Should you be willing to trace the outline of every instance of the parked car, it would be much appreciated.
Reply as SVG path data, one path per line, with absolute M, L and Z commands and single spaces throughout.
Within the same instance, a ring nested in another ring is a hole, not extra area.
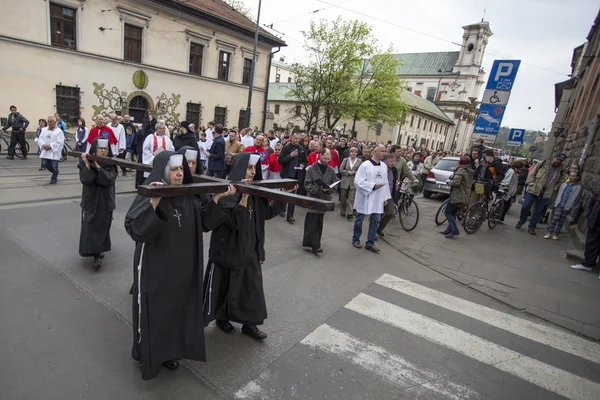
M 426 198 L 430 198 L 432 194 L 437 193 L 448 195 L 450 195 L 450 186 L 446 184 L 447 180 L 455 171 L 458 165 L 459 157 L 445 157 L 438 161 L 429 173 L 426 179 L 423 192 L 423 196 Z

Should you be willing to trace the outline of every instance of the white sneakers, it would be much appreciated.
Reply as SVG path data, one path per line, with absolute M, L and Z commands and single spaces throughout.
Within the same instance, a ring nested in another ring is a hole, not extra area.
M 575 264 L 577 265 L 572 265 L 571 268 L 577 270 L 581 270 L 589 272 L 592 272 L 593 269 L 590 267 L 586 267 L 581 264 Z

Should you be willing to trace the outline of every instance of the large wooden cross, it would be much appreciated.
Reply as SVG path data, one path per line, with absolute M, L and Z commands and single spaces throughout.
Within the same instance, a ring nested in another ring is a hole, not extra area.
M 228 190 L 229 185 L 233 185 L 238 192 L 265 198 L 276 201 L 300 206 L 318 211 L 334 211 L 335 202 L 318 199 L 278 190 L 276 189 L 292 189 L 298 184 L 298 180 L 288 179 L 263 180 L 250 182 L 234 182 L 229 180 L 203 175 L 192 174 L 195 183 L 191 184 L 154 186 L 150 185 L 138 185 L 138 194 L 147 197 L 174 197 L 207 193 L 222 193 Z M 106 165 L 113 165 L 145 172 L 151 172 L 153 166 L 114 157 L 106 157 L 88 154 L 87 158 L 92 161 L 97 161 Z M 71 151 L 67 154 L 74 157 L 81 157 L 82 152 Z

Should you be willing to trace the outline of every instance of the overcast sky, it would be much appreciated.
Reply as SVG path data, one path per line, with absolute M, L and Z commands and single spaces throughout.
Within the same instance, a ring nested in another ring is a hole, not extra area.
M 307 29 L 311 20 L 317 21 L 322 18 L 332 20 L 340 16 L 345 19 L 359 19 L 371 25 L 375 36 L 384 48 L 391 44 L 398 53 L 442 51 L 458 51 L 459 47 L 448 42 L 410 31 L 410 29 L 458 43 L 462 42 L 462 26 L 481 21 L 485 9 L 485 20 L 489 22 L 493 35 L 489 41 L 483 63 L 485 71 L 489 72 L 494 59 L 518 59 L 522 61 L 502 124 L 509 127 L 549 131 L 554 117 L 554 84 L 569 78 L 571 57 L 574 48 L 584 43 L 598 12 L 598 0 L 501 0 L 492 1 L 468 0 L 427 0 L 421 1 L 391 0 L 263 0 L 260 22 L 266 24 L 274 23 L 274 28 L 286 34 L 282 37 L 289 45 L 280 52 L 289 63 L 304 61 L 301 31 Z M 258 8 L 258 0 L 244 0 L 245 4 L 251 7 L 255 14 Z M 308 14 L 317 9 L 325 9 L 316 13 Z

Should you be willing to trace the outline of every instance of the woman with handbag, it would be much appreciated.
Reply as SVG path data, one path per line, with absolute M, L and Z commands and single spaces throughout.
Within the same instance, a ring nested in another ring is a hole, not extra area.
M 447 183 L 451 188 L 451 193 L 450 198 L 444 213 L 448 222 L 448 227 L 444 232 L 439 232 L 447 238 L 452 238 L 460 234 L 456 220 L 457 215 L 459 210 L 467 206 L 469 202 L 470 198 L 474 172 L 471 167 L 471 161 L 469 157 L 465 156 L 460 158 L 458 167 L 454 174 L 448 179 Z

